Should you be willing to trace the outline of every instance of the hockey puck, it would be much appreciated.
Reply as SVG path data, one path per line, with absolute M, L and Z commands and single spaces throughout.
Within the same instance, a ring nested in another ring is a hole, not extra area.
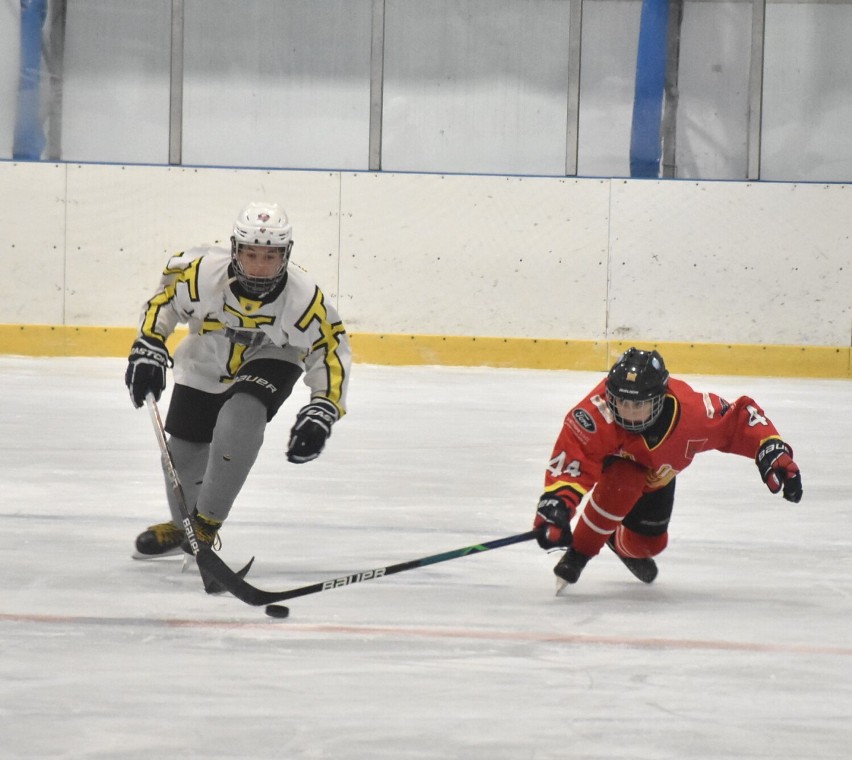
M 266 614 L 271 617 L 283 619 L 289 617 L 289 608 L 282 605 L 268 605 L 265 609 Z

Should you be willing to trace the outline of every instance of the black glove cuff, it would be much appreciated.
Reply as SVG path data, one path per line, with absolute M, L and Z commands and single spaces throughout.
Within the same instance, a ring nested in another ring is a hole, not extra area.
M 167 367 L 173 367 L 173 362 L 166 346 L 162 341 L 153 338 L 143 337 L 137 339 L 132 345 L 129 357 L 129 361 L 145 361 Z
M 764 480 L 770 471 L 772 464 L 783 454 L 787 454 L 792 460 L 793 456 L 793 450 L 787 443 L 780 439 L 774 438 L 770 438 L 761 445 L 755 457 L 755 461 L 759 469 Z
M 339 411 L 331 402 L 325 399 L 316 399 L 307 405 L 299 412 L 298 416 L 300 421 L 309 419 L 323 427 L 330 433 L 331 427 L 339 418 Z

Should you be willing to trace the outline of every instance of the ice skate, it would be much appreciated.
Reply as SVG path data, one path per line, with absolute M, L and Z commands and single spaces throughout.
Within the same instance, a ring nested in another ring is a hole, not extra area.
M 223 522 L 210 519 L 198 514 L 196 510 L 193 516 L 192 521 L 192 525 L 196 538 L 200 543 L 205 545 L 214 549 L 219 549 L 221 545 L 221 540 L 218 535 L 218 531 Z M 189 554 L 193 553 L 188 540 L 184 540 L 182 544 L 183 551 Z
M 571 547 L 568 550 L 554 567 L 553 571 L 557 578 L 557 595 L 566 585 L 576 583 L 590 558 L 578 552 Z
M 607 540 L 607 545 L 635 577 L 644 583 L 649 584 L 653 582 L 657 576 L 658 570 L 656 563 L 652 558 L 636 558 L 626 557 L 620 554 L 615 548 L 613 535 Z
M 181 545 L 185 539 L 185 531 L 174 523 L 170 521 L 150 526 L 138 536 L 135 543 L 134 559 L 152 559 L 182 555 Z

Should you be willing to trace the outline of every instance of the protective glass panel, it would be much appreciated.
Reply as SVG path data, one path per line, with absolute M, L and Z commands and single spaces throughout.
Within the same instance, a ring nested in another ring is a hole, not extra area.
M 852 4 L 815 3 L 799 4 L 773 3 L 767 7 L 761 169 L 761 179 L 792 181 L 852 181 L 852 93 Z
M 68 7 L 64 52 L 63 85 L 61 95 L 61 156 L 64 160 L 133 163 L 168 163 L 170 23 L 170 0 L 152 0 L 142 3 L 131 0 L 112 0 L 107 6 L 98 0 L 74 0 Z
M 641 0 L 585 0 L 583 12 L 578 149 L 578 174 L 585 176 L 630 176 L 629 154 Z
M 19 9 L 10 2 L 0 4 L 0 102 L 8 105 L 0 110 L 0 158 L 12 158 L 16 109 L 10 106 L 17 102 L 19 83 L 19 58 L 20 54 L 19 43 L 20 36 L 19 25 Z
M 569 2 L 536 0 L 386 0 L 385 33 L 383 148 L 382 169 L 394 171 L 413 171 L 564 175 L 567 120 Z
M 396 171 L 563 175 L 565 166 L 570 0 L 385 0 L 382 169 Z M 184 0 L 183 164 L 365 170 L 369 167 L 372 0 Z M 170 129 L 171 1 L 79 0 L 68 3 L 63 55 L 47 43 L 41 69 L 41 117 L 63 160 L 129 163 L 168 163 Z M 851 2 L 771 2 L 766 9 L 762 122 L 760 178 L 771 180 L 852 181 L 852 89 Z M 681 33 L 676 132 L 676 177 L 739 180 L 747 176 L 749 77 L 753 46 L 751 0 L 691 0 L 685 5 Z M 577 168 L 585 176 L 628 176 L 636 56 L 642 0 L 584 0 Z M 0 158 L 12 158 L 20 72 L 20 3 L 0 3 L 0 98 L 10 107 L 0 110 Z
M 368 164 L 370 84 L 371 0 L 309 0 L 237 2 L 230 0 L 187 0 L 185 7 L 185 66 L 183 124 L 183 164 L 297 168 L 366 169 Z
M 676 176 L 684 178 L 727 179 L 744 179 L 747 175 L 747 155 L 752 5 L 751 0 L 741 0 L 737 2 L 709 2 L 700 0 L 685 3 L 681 28 L 678 80 L 678 94 L 676 128 Z

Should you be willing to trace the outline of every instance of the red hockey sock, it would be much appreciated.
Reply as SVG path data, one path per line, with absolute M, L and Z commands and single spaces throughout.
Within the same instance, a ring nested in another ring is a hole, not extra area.
M 647 536 L 639 534 L 621 525 L 616 531 L 614 537 L 615 549 L 620 556 L 643 559 L 658 555 L 666 548 L 668 540 L 668 533 L 657 536 Z
M 589 499 L 573 532 L 573 549 L 589 557 L 597 555 L 609 537 L 613 533 L 641 496 L 646 483 L 646 469 L 628 460 L 619 459 L 607 466 L 591 494 Z

